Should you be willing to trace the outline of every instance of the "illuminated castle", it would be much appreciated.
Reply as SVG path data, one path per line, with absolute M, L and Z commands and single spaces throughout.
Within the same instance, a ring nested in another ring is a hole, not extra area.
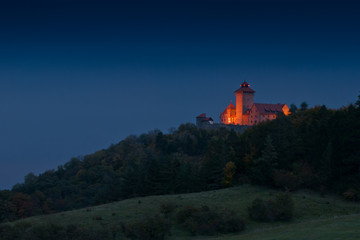
M 289 107 L 285 104 L 271 104 L 253 103 L 254 95 L 255 91 L 248 86 L 250 86 L 245 80 L 239 89 L 235 91 L 236 101 L 236 106 L 234 106 L 232 102 L 229 105 L 220 116 L 220 123 L 228 125 L 245 125 L 252 126 L 264 121 L 276 119 L 277 115 L 282 114 L 289 115 Z

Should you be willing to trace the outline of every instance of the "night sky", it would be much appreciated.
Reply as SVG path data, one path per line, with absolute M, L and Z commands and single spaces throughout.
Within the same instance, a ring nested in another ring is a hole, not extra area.
M 118 142 L 131 134 L 140 134 L 156 129 L 166 132 L 182 123 L 194 122 L 196 115 L 205 112 L 218 122 L 220 114 L 235 96 L 234 92 L 245 79 L 255 91 L 255 102 L 297 104 L 306 101 L 310 106 L 325 105 L 330 108 L 339 108 L 355 102 L 360 90 L 360 4 L 355 1 L 259 1 L 222 0 L 192 1 L 106 1 L 46 0 L 18 1 L 1 1 L 0 8 L 0 189 L 11 188 L 15 183 L 22 182 L 25 175 L 30 172 L 37 174 L 65 163 L 72 157 L 88 154 Z

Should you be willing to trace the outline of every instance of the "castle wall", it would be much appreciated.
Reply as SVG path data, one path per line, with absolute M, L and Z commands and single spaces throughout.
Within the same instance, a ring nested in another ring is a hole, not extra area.
M 268 120 L 272 120 L 276 119 L 276 114 L 269 114 L 267 115 L 260 115 L 260 117 L 259 122 L 268 121 Z
M 234 109 L 227 109 L 221 114 L 220 118 L 220 122 L 224 124 L 235 124 L 236 118 L 236 110 Z
M 254 104 L 251 108 L 248 119 L 248 125 L 251 126 L 255 125 L 260 122 L 260 115 L 255 106 Z
M 242 125 L 243 115 L 243 92 L 236 92 L 236 119 L 235 124 Z
M 243 112 L 244 112 L 252 107 L 254 102 L 253 99 L 254 99 L 254 95 L 255 94 L 251 93 L 244 92 L 243 95 Z
M 244 113 L 243 118 L 243 125 L 249 125 L 249 115 L 245 115 Z

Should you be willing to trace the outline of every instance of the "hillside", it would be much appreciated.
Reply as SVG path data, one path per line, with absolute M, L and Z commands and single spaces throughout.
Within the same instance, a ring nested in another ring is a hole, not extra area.
M 352 201 L 360 201 L 360 100 L 356 104 L 337 110 L 328 109 L 324 106 L 311 108 L 293 109 L 291 116 L 280 116 L 275 120 L 258 124 L 241 134 L 222 128 L 210 131 L 199 128 L 189 123 L 180 125 L 177 129 L 165 134 L 157 130 L 138 136 L 130 136 L 106 149 L 101 150 L 83 157 L 74 158 L 56 169 L 49 170 L 37 176 L 31 173 L 25 176 L 24 183 L 14 185 L 11 191 L 0 191 L 0 223 L 43 214 L 48 214 L 98 205 L 136 197 L 169 194 L 180 194 L 220 189 L 240 184 L 254 184 L 283 190 L 294 191 L 305 188 L 322 193 L 332 193 Z
M 330 196 L 322 197 L 313 192 L 307 191 L 299 191 L 291 194 L 295 204 L 294 219 L 288 223 L 280 222 L 260 223 L 249 219 L 247 209 L 253 200 L 257 198 L 270 199 L 280 192 L 271 189 L 247 185 L 219 190 L 196 193 L 171 195 L 153 196 L 129 199 L 99 206 L 43 216 L 36 216 L 15 222 L 13 225 L 28 224 L 28 227 L 35 227 L 44 224 L 52 223 L 57 224 L 78 224 L 96 229 L 113 229 L 123 223 L 135 221 L 154 214 L 158 213 L 161 203 L 166 202 L 171 202 L 179 206 L 201 206 L 205 205 L 215 209 L 230 209 L 235 211 L 246 223 L 246 229 L 243 233 L 209 237 L 192 237 L 180 228 L 176 227 L 172 229 L 172 235 L 167 239 L 238 239 L 239 235 L 243 239 L 302 239 L 305 235 L 307 239 L 339 239 L 346 240 L 354 239 L 359 233 L 359 223 L 360 205 L 358 204 L 344 201 L 335 196 Z

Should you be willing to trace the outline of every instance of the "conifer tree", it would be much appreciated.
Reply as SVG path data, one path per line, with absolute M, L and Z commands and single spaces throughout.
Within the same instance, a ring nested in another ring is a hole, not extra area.
M 307 110 L 308 108 L 308 104 L 306 102 L 302 102 L 300 106 L 300 110 L 303 111 Z
M 298 108 L 297 107 L 295 104 L 291 104 L 290 107 L 290 111 L 292 114 L 296 113 Z
M 360 93 L 358 96 L 358 99 L 355 104 L 359 109 L 360 107 Z
M 272 140 L 270 136 L 267 136 L 265 140 L 264 147 L 261 157 L 255 160 L 251 170 L 250 176 L 253 182 L 255 183 L 267 185 L 272 184 L 273 180 L 273 170 L 277 165 L 277 153 L 273 145 L 272 144 Z
M 145 181 L 145 185 L 143 188 L 145 192 L 145 194 L 149 194 L 151 195 L 156 194 L 160 194 L 161 192 L 161 190 L 160 181 L 161 183 L 160 167 L 157 159 L 152 158 L 154 159 L 151 159 L 150 164 L 148 168 Z
M 272 139 L 271 139 L 270 135 L 268 135 L 265 140 L 264 149 L 262 152 L 262 157 L 263 161 L 270 163 L 272 165 L 276 165 L 277 155 L 277 153 L 272 143 Z

